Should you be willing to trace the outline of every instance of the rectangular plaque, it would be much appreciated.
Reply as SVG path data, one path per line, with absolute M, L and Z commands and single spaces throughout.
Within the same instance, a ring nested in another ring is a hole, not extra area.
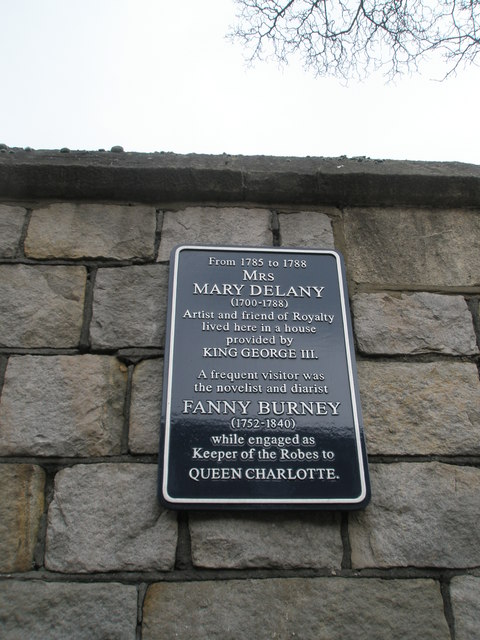
M 159 464 L 159 500 L 169 508 L 277 508 L 358 509 L 367 505 L 370 493 L 343 261 L 339 253 L 329 250 L 180 246 L 171 255 L 163 402 Z

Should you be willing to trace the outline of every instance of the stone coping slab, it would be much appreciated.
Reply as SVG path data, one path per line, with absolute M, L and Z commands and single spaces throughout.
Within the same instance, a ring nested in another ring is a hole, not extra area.
M 79 151 L 64 153 L 59 151 L 11 149 L 0 153 L 0 196 L 15 198 L 109 199 L 115 201 L 221 201 L 284 202 L 314 204 L 361 205 L 424 204 L 430 206 L 478 206 L 480 191 L 480 167 L 471 164 L 380 160 L 362 158 L 284 157 L 180 154 L 166 153 L 122 153 Z

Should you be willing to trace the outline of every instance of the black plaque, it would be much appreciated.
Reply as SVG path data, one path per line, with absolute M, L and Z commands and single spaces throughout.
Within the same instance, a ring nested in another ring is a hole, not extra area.
M 339 254 L 332 250 L 182 246 L 175 249 L 171 256 L 163 403 L 159 464 L 159 501 L 171 508 L 279 508 L 358 509 L 367 505 L 370 492 L 343 262 Z

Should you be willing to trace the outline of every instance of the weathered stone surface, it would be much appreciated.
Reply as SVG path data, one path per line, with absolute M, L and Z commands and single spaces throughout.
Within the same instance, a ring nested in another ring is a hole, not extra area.
M 156 213 L 154 208 L 140 205 L 128 206 L 97 204 L 57 203 L 34 209 L 29 225 L 25 245 L 25 254 L 30 257 L 42 259 L 59 257 L 66 258 L 96 257 L 117 259 L 153 258 L 156 223 Z
M 366 435 L 367 449 L 370 454 L 415 455 L 478 455 L 480 451 L 480 384 L 475 364 L 455 362 L 412 363 L 364 361 L 358 363 L 359 383 Z
M 421 210 L 402 208 L 382 209 L 378 208 L 360 209 L 346 209 L 344 219 L 347 263 L 350 275 L 356 282 L 395 286 L 401 289 L 411 286 L 428 287 L 451 287 L 461 291 L 464 287 L 480 285 L 480 217 L 476 211 L 460 210 Z
M 13 581 L 0 583 L 0 625 L 3 640 L 22 640 L 40 638 L 51 640 L 104 640 L 108 638 L 119 640 L 135 640 L 137 613 L 137 594 L 136 587 L 114 583 L 95 584 L 51 583 L 36 581 Z
M 405 566 L 458 568 L 478 566 L 480 562 L 480 531 L 478 525 L 480 517 L 480 469 L 455 466 L 434 462 L 430 463 L 402 463 L 371 466 L 372 501 L 365 511 L 352 513 L 349 528 L 352 553 L 353 568 Z
M 210 513 L 192 513 L 189 520 L 191 536 L 193 563 L 197 566 L 211 568 L 241 568 L 258 567 L 279 568 L 318 567 L 341 568 L 343 549 L 340 532 L 340 517 L 332 512 L 314 513 L 254 513 L 245 518 L 244 514 L 232 513 Z
M 11 357 L 8 362 L 0 405 L 0 455 L 85 456 L 112 455 L 121 453 L 121 441 L 123 426 L 123 411 L 126 387 L 126 368 L 115 358 L 93 355 L 75 356 L 25 356 Z
M 157 583 L 149 587 L 144 604 L 142 640 L 153 640 L 162 638 L 197 639 L 253 638 L 257 640 L 277 638 L 301 638 L 307 640 L 418 640 L 418 638 L 434 640 L 449 640 L 450 635 L 443 611 L 443 604 L 438 584 L 431 580 L 393 580 L 326 578 L 306 579 L 283 579 L 242 580 L 177 583 Z
M 133 373 L 129 433 L 129 449 L 134 453 L 157 453 L 159 445 L 163 372 L 163 359 L 144 360 L 136 366 Z
M 28 464 L 1 464 L 0 469 L 0 572 L 27 571 L 32 568 L 34 549 L 36 543 L 40 519 L 43 512 L 45 474 L 40 467 Z M 2 617 L 0 612 L 0 623 Z
M 473 317 L 473 322 L 475 329 L 476 334 L 478 338 L 478 343 L 480 343 L 480 297 L 471 297 L 468 301 L 468 305 Z
M 105 268 L 98 271 L 95 283 L 93 309 L 90 331 L 93 346 L 101 348 L 110 348 L 150 346 L 162 346 L 164 338 L 168 279 L 168 267 L 161 265 L 143 265 L 118 268 Z
M 54 499 L 49 508 L 45 564 L 49 570 L 65 572 L 131 571 L 172 570 L 175 560 L 177 533 L 176 517 L 174 513 L 162 510 L 158 505 L 156 497 L 157 465 L 126 463 L 122 464 L 104 464 L 78 465 L 61 471 L 56 475 Z
M 425 162 L 385 160 L 379 161 L 366 158 L 285 157 L 220 155 L 157 153 L 116 153 L 71 151 L 67 154 L 60 151 L 11 149 L 12 153 L 0 153 L 0 193 L 5 198 L 25 197 L 25 185 L 30 198 L 38 198 L 105 201 L 169 202 L 238 202 L 243 201 L 276 203 L 295 202 L 350 205 L 404 204 L 441 207 L 452 206 L 478 207 L 480 188 L 480 168 L 475 165 L 456 162 Z
M 164 216 L 159 250 L 158 261 L 164 261 L 169 260 L 171 251 L 174 246 L 182 244 L 210 245 L 265 246 L 270 246 L 273 240 L 270 224 L 270 212 L 265 209 L 198 207 L 188 207 L 183 210 L 166 212 Z
M 15 256 L 20 240 L 26 214 L 26 210 L 22 207 L 0 204 L 0 258 L 10 258 Z
M 324 213 L 308 211 L 297 212 L 299 213 L 278 214 L 281 242 L 282 246 L 317 248 L 334 248 L 334 240 L 332 226 L 330 218 Z M 338 210 L 333 210 L 338 215 Z
M 356 337 L 360 351 L 373 354 L 413 354 L 433 352 L 454 355 L 469 355 L 478 353 L 471 314 L 464 298 L 457 296 L 449 296 L 423 292 L 419 293 L 361 293 L 354 296 L 352 301 Z
M 20 265 L 0 265 L 0 346 L 32 348 L 41 347 L 67 348 L 78 344 L 83 320 L 83 308 L 86 279 L 86 271 L 84 267 L 76 266 L 32 266 Z
M 480 578 L 471 576 L 459 576 L 452 579 L 450 586 L 451 601 L 454 615 L 455 640 L 473 640 L 478 637 L 479 631 L 480 609 Z

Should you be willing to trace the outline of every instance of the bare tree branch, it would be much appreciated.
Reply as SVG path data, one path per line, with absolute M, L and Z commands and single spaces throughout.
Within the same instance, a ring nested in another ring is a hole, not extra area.
M 235 0 L 238 8 L 236 24 L 229 36 L 244 43 L 249 61 L 273 57 L 285 64 L 292 56 L 299 55 L 305 66 L 319 76 L 332 75 L 347 79 L 354 77 L 363 78 L 373 71 L 380 70 L 389 77 L 416 69 L 433 55 L 440 55 L 446 64 L 445 77 L 457 71 L 461 66 L 476 62 L 480 49 L 480 0 L 283 0 Z

